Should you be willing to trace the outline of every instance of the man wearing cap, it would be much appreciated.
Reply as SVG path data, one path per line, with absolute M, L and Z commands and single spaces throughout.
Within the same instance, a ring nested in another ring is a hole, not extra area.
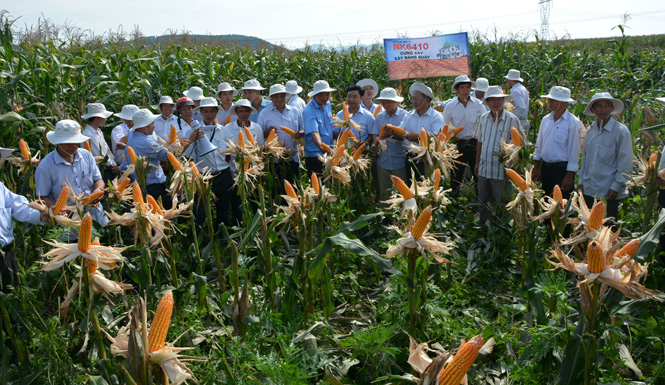
M 100 128 L 106 124 L 107 119 L 114 113 L 106 110 L 104 105 L 100 103 L 91 103 L 86 106 L 87 112 L 81 119 L 87 119 L 87 124 L 82 134 L 90 138 L 90 146 L 93 156 L 109 157 L 103 172 L 103 179 L 106 181 L 114 179 L 117 174 L 117 165 L 113 153 L 109 147 Z
M 270 102 L 264 99 L 261 94 L 265 88 L 261 86 L 258 80 L 254 79 L 246 81 L 243 87 L 239 92 L 245 97 L 243 98 L 249 100 L 252 106 L 256 112 L 252 113 L 250 116 L 250 120 L 256 123 L 258 119 L 258 115 L 261 111 L 269 106 Z
M 465 166 L 469 166 L 471 170 L 475 170 L 477 139 L 477 130 L 481 117 L 486 111 L 480 100 L 470 96 L 472 86 L 476 88 L 476 83 L 471 81 L 467 75 L 461 75 L 456 77 L 451 88 L 458 95 L 444 108 L 443 115 L 444 123 L 457 127 L 464 127 L 464 129 L 456 135 L 455 140 L 460 156 L 456 160 L 464 164 L 456 164 L 452 170 L 451 187 L 458 192 L 462 179 L 464 178 Z
M 471 96 L 477 99 L 481 102 L 481 106 L 484 98 L 485 94 L 489 87 L 489 81 L 485 78 L 476 78 L 476 86 L 471 88 L 474 90 L 471 94 Z M 483 105 L 485 111 L 489 111 L 489 106 Z
M 122 107 L 121 113 L 115 113 L 114 115 L 122 119 L 123 122 L 114 128 L 111 133 L 112 148 L 116 159 L 116 163 L 121 163 L 124 159 L 124 151 L 128 139 L 127 137 L 133 125 L 132 116 L 139 108 L 131 103 Z
M 491 212 L 489 205 L 494 201 L 501 210 L 504 206 L 503 202 L 504 192 L 510 194 L 511 183 L 504 184 L 505 176 L 504 165 L 501 158 L 497 153 L 501 152 L 501 139 L 509 143 L 511 139 L 511 127 L 515 127 L 523 135 L 519 119 L 513 114 L 504 109 L 504 104 L 510 100 L 511 95 L 504 95 L 500 86 L 490 86 L 486 94 L 483 103 L 490 107 L 490 111 L 481 116 L 478 131 L 478 140 L 476 152 L 476 163 L 474 172 L 478 178 L 478 194 L 480 221 L 482 225 L 490 218 Z
M 205 97 L 203 91 L 200 87 L 194 86 L 183 92 L 184 96 L 192 100 L 194 104 L 194 107 L 198 107 L 201 103 L 201 99 Z M 201 123 L 202 121 L 202 116 L 198 113 L 193 114 L 193 119 Z M 177 102 L 176 107 L 177 109 Z
M 220 108 L 216 118 L 218 123 L 223 126 L 231 122 L 229 115 L 230 109 L 233 104 L 233 98 L 238 95 L 238 91 L 227 82 L 223 82 L 218 85 L 217 94 L 216 93 L 217 98 L 220 102 Z
M 584 132 L 584 126 L 581 121 L 567 110 L 567 104 L 576 102 L 570 97 L 571 93 L 567 87 L 553 86 L 547 95 L 541 95 L 547 99 L 548 108 L 552 111 L 542 119 L 534 153 L 534 165 L 531 179 L 536 183 L 542 183 L 542 188 L 546 195 L 551 196 L 555 186 L 559 185 L 565 199 L 568 199 L 574 187 L 575 174 L 579 168 L 580 148 L 580 132 Z
M 362 108 L 369 111 L 373 116 L 379 105 L 373 103 L 373 99 L 379 92 L 379 88 L 377 82 L 370 78 L 366 78 L 357 82 L 356 85 L 362 88 L 364 92 L 362 95 L 362 102 L 361 104 Z
M 596 121 L 587 128 L 582 151 L 582 157 L 578 180 L 578 189 L 583 193 L 585 201 L 590 208 L 595 199 L 605 198 L 607 203 L 605 216 L 617 219 L 619 202 L 629 194 L 626 185 L 633 167 L 633 151 L 631 134 L 627 127 L 614 119 L 611 115 L 621 113 L 624 108 L 623 102 L 614 98 L 607 91 L 594 94 L 584 111 L 585 115 L 596 117 Z
M 159 103 L 159 107 L 161 114 L 154 121 L 154 134 L 159 137 L 164 141 L 168 141 L 169 133 L 170 135 L 171 126 L 175 126 L 177 123 L 177 118 L 173 114 L 175 104 L 170 96 L 162 96 Z
M 377 162 L 377 174 L 378 190 L 380 199 L 384 200 L 388 199 L 390 190 L 393 186 L 391 176 L 394 175 L 399 177 L 404 180 L 407 180 L 406 161 L 406 154 L 408 150 L 404 136 L 394 132 L 389 127 L 385 127 L 382 136 L 375 139 L 375 145 L 379 144 L 379 141 L 385 141 L 385 145 L 379 155 Z M 399 96 L 394 88 L 386 88 L 381 91 L 380 95 L 376 100 L 380 102 L 382 107 L 380 112 L 376 117 L 374 127 L 379 129 L 388 124 L 399 127 L 407 114 L 405 110 L 399 107 L 404 98 Z
M 375 130 L 375 120 L 373 115 L 369 109 L 361 108 L 361 104 L 363 103 L 363 96 L 366 91 L 358 85 L 352 85 L 347 88 L 347 96 L 346 101 L 348 108 L 350 119 L 360 126 L 360 131 L 352 126 L 350 128 L 355 136 L 355 137 L 364 142 L 373 143 L 375 137 L 378 133 L 378 130 Z M 333 127 L 334 136 L 337 137 L 340 133 L 340 127 Z M 337 113 L 338 118 L 343 119 L 344 115 L 344 111 L 342 110 Z
M 314 83 L 313 90 L 307 95 L 313 99 L 307 105 L 303 113 L 303 118 L 305 129 L 305 139 L 306 143 L 304 149 L 306 166 L 309 174 L 314 173 L 322 176 L 323 168 L 323 163 L 318 159 L 318 155 L 329 152 L 323 149 L 323 143 L 329 146 L 333 145 L 332 113 L 332 107 L 329 101 L 332 92 L 337 90 L 330 87 L 327 81 L 323 80 L 319 80 Z
M 56 146 L 55 150 L 48 154 L 40 163 L 34 173 L 35 193 L 38 198 L 44 201 L 47 206 L 53 207 L 64 187 L 71 186 L 70 194 L 83 194 L 88 195 L 104 189 L 105 183 L 92 153 L 79 147 L 89 138 L 81 134 L 80 126 L 77 122 L 70 120 L 61 120 L 55 125 L 55 130 L 47 133 L 47 141 Z M 110 221 L 105 214 L 101 203 L 94 207 L 90 207 L 85 211 L 90 213 L 93 219 L 103 227 Z
M 275 84 L 270 87 L 269 96 L 273 104 L 259 113 L 258 123 L 263 129 L 264 138 L 268 136 L 270 131 L 274 129 L 281 144 L 285 148 L 291 150 L 293 154 L 286 165 L 286 169 L 280 169 L 278 173 L 292 183 L 298 179 L 300 163 L 298 148 L 293 137 L 279 128 L 283 126 L 295 131 L 301 137 L 304 133 L 304 126 L 302 114 L 298 108 L 286 104 L 287 90 L 282 84 Z
M 510 92 L 514 101 L 512 103 L 515 108 L 513 113 L 520 121 L 525 132 L 528 132 L 531 126 L 528 121 L 529 105 L 529 92 L 522 84 L 523 80 L 519 71 L 515 69 L 510 69 L 507 75 L 504 76 L 511 88 Z
M 0 255 L 0 291 L 8 294 L 10 285 L 14 288 L 18 286 L 18 278 L 19 266 L 13 252 L 13 245 L 14 237 L 13 235 L 14 219 L 20 222 L 30 223 L 36 225 L 43 225 L 46 219 L 46 217 L 38 211 L 28 207 L 28 201 L 24 196 L 12 193 L 0 180 L 0 245 L 2 248 Z M 0 148 L 0 165 L 3 164 L 6 157 L 13 152 L 13 149 Z
M 301 115 L 305 108 L 307 103 L 297 95 L 303 90 L 301 86 L 294 80 L 289 80 L 286 84 L 285 88 L 287 93 L 288 105 L 296 108 L 300 111 Z

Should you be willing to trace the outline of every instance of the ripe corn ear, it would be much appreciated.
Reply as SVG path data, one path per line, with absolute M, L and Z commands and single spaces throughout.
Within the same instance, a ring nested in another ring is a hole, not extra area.
M 170 130 L 168 144 L 174 144 L 177 139 L 177 132 L 176 127 L 175 125 L 171 125 Z
M 366 147 L 366 143 L 363 143 L 362 145 L 357 148 L 353 154 L 353 160 L 358 161 L 362 155 Z
M 142 192 L 140 186 L 136 183 L 133 187 L 133 195 L 134 205 L 142 212 L 147 212 L 146 207 L 144 203 L 143 198 Z
M 31 158 L 29 149 L 26 142 L 22 139 L 20 139 L 19 142 L 19 146 L 20 152 L 22 156 L 25 160 L 30 160 Z
M 653 170 L 654 169 L 656 168 L 656 162 L 658 157 L 658 153 L 656 152 L 655 152 L 651 154 L 649 158 L 649 163 L 648 168 Z
M 394 185 L 405 200 L 413 199 L 414 198 L 414 194 L 402 179 L 398 177 L 393 175 L 391 179 Z
M 317 195 L 320 194 L 320 183 L 318 177 L 316 173 L 312 173 L 311 176 L 311 185 Z
M 511 144 L 512 144 L 522 148 L 523 144 L 522 138 L 518 130 L 513 125 L 511 128 Z
M 170 152 L 168 152 L 167 158 L 172 167 L 175 171 L 180 171 L 182 170 L 182 166 L 181 165 L 175 156 Z
M 381 111 L 382 110 L 382 106 L 380 104 L 376 109 L 374 113 L 374 117 L 376 118 Z
M 525 180 L 518 173 L 512 169 L 507 169 L 506 172 L 509 177 L 514 184 L 518 187 L 521 192 L 524 192 L 527 188 Z
M 195 163 L 192 161 L 190 161 L 189 166 L 191 168 L 193 177 L 197 179 L 200 179 L 201 177 L 200 171 L 199 170 Z
M 453 132 L 455 135 L 464 130 L 464 126 L 460 126 L 456 128 L 453 131 Z
M 296 199 L 298 199 L 298 197 L 296 193 L 294 188 L 288 180 L 285 180 L 284 182 L 284 186 L 286 194 L 290 197 Z
M 639 247 L 641 240 L 638 238 L 632 240 L 622 247 L 615 255 L 620 258 L 628 256 L 633 257 L 637 251 Z
M 433 174 L 434 181 L 433 184 L 434 191 L 435 193 L 438 189 L 440 184 L 441 178 L 441 172 L 439 168 L 436 168 Z
M 426 147 L 427 145 L 428 147 L 428 137 L 427 132 L 423 127 L 420 132 L 419 138 L 420 146 Z
M 444 370 L 442 370 L 438 376 L 438 385 L 459 385 L 470 368 L 476 359 L 483 344 L 483 335 L 477 335 L 463 345 L 459 350 L 453 359 Z
M 344 144 L 340 144 L 336 149 L 332 160 L 332 167 L 334 167 L 338 165 L 345 151 L 345 146 Z
M 415 240 L 420 239 L 424 233 L 431 219 L 432 215 L 432 209 L 429 205 L 419 216 L 411 230 L 411 234 L 412 234 Z
M 84 149 L 91 153 L 92 153 L 91 148 L 89 141 L 85 141 L 84 144 Z
M 81 201 L 82 205 L 83 203 L 84 205 L 96 200 L 104 196 L 104 191 L 102 190 L 94 192 L 91 194 L 90 194 L 83 199 Z
M 118 186 L 117 191 L 118 189 L 118 193 L 122 194 L 128 186 L 129 185 L 131 181 L 129 177 L 125 177 Z
M 400 127 L 388 124 L 386 126 L 390 127 L 392 130 L 394 132 L 398 134 L 403 136 L 406 135 L 406 130 Z
M 78 240 L 78 250 L 82 252 L 86 252 L 90 249 L 92 233 L 92 219 L 90 214 L 86 213 L 83 218 L 79 229 Z
M 325 143 L 321 143 L 321 146 L 322 150 L 327 151 L 325 152 L 329 152 L 333 149 L 330 146 Z
M 162 349 L 163 350 L 171 320 L 174 301 L 172 291 L 168 290 L 161 299 L 150 327 L 148 335 L 149 354 Z
M 561 190 L 558 184 L 556 185 L 555 185 L 552 196 L 555 201 L 561 203 L 563 203 L 563 198 Z
M 127 153 L 131 160 L 132 164 L 136 165 L 137 159 L 136 153 L 135 153 L 134 149 L 130 146 L 128 146 L 127 149 Z
M 600 273 L 604 270 L 605 264 L 605 260 L 602 248 L 600 244 L 593 239 L 588 245 L 587 254 L 587 258 L 588 268 L 590 273 Z
M 238 145 L 243 149 L 247 148 L 246 147 L 244 135 L 242 130 L 238 134 Z
M 224 122 L 224 125 L 226 125 L 230 123 L 231 117 L 232 116 L 228 115 L 227 116 Z
M 276 129 L 272 129 L 269 134 L 266 140 L 266 144 L 270 143 L 272 140 L 277 139 Z
M 164 213 L 161 207 L 157 201 L 149 194 L 148 193 L 146 197 L 147 199 L 147 203 L 149 208 L 154 212 L 164 217 Z
M 53 215 L 57 215 L 65 208 L 68 198 L 70 190 L 69 186 L 65 186 L 61 191 L 61 192 L 52 211 Z
M 343 119 L 344 121 L 348 121 L 350 119 L 350 115 L 348 107 L 348 105 L 345 101 L 343 104 Z
M 347 141 L 349 137 L 349 133 L 351 133 L 351 130 L 349 129 L 345 129 L 340 136 L 338 140 L 338 144 L 346 144 Z
M 606 208 L 604 201 L 597 201 L 592 208 L 587 226 L 593 230 L 597 230 L 601 227 Z
M 280 126 L 280 129 L 288 134 L 293 137 L 295 136 L 296 132 L 287 127 L 283 126 Z
M 255 146 L 256 144 L 256 142 L 254 138 L 249 129 L 250 128 L 244 127 L 245 136 L 251 145 Z

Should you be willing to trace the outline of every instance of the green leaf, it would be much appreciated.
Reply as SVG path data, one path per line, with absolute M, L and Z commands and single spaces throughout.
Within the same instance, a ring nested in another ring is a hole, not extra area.
M 0 122 L 24 121 L 25 119 L 24 117 L 13 111 L 11 111 L 0 115 Z
M 662 231 L 665 226 L 665 210 L 661 210 L 657 223 L 647 232 L 640 238 L 640 244 L 637 251 L 633 257 L 633 259 L 641 263 L 643 263 L 648 255 L 654 250 L 659 243 L 659 238 Z

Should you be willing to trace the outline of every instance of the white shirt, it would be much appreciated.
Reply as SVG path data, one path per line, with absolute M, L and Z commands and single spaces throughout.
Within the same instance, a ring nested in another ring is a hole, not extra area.
M 99 128 L 96 129 L 89 125 L 87 125 L 82 134 L 90 138 L 90 145 L 93 156 L 101 156 L 103 157 L 108 156 L 108 160 L 107 165 L 114 166 L 118 164 L 116 164 L 114 156 L 107 143 L 102 132 Z
M 288 104 L 289 105 L 298 109 L 301 113 L 302 114 L 307 103 L 296 94 L 295 94 L 289 99 Z
M 379 106 L 380 105 L 372 103 L 370 108 L 368 108 L 365 104 L 365 100 L 361 101 L 361 108 L 363 108 L 367 111 L 369 111 L 374 117 L 374 113 Z
M 237 120 L 230 123 L 223 127 L 224 137 L 224 143 L 230 141 L 238 145 L 238 140 L 239 132 L 243 131 L 243 136 L 245 133 L 244 128 L 239 125 Z M 256 141 L 257 145 L 261 145 L 264 143 L 264 139 L 262 129 L 260 125 L 256 123 L 250 121 L 250 125 L 248 128 L 250 132 Z M 236 171 L 235 163 L 231 162 L 231 168 L 235 174 Z M 235 154 L 231 156 L 235 158 Z M 247 138 L 244 139 L 247 141 Z
M 118 151 L 116 148 L 117 145 L 123 137 L 127 136 L 130 130 L 124 122 L 114 128 L 111 133 L 112 149 L 113 153 L 116 158 L 117 163 L 120 164 L 124 158 L 124 148 Z
M 37 225 L 41 225 L 40 212 L 28 207 L 28 200 L 23 196 L 15 194 L 5 187 L 4 183 L 0 182 L 0 245 L 4 247 L 10 244 L 14 241 L 13 230 L 13 218 L 21 222 L 25 222 Z
M 224 132 L 222 125 L 217 124 L 197 126 L 202 129 L 212 144 L 218 149 L 202 156 L 197 151 L 196 143 L 192 143 L 185 152 L 185 155 L 191 157 L 201 170 L 207 169 L 210 173 L 215 174 L 229 168 L 230 164 L 226 160 L 226 154 L 222 154 L 220 151 L 228 147 L 225 141 L 227 139 Z M 191 135 L 193 129 L 191 127 L 186 133 L 187 137 Z
M 512 113 L 516 116 L 521 120 L 525 120 L 528 119 L 529 105 L 529 92 L 522 84 L 518 82 L 511 89 L 511 95 L 515 109 Z
M 217 117 L 217 122 L 219 125 L 224 126 L 227 118 L 229 116 L 230 110 L 230 109 L 233 105 L 232 103 L 229 109 L 225 110 L 220 105 L 219 111 L 217 114 L 216 119 Z M 229 123 L 237 120 L 237 116 L 231 116 Z
M 167 141 L 170 133 L 171 126 L 173 125 L 177 127 L 177 117 L 172 114 L 169 118 L 165 120 L 161 114 L 154 122 L 155 127 L 154 130 L 154 135 L 160 137 L 162 140 Z
M 463 126 L 465 128 L 457 135 L 461 139 L 470 139 L 478 135 L 477 130 L 480 118 L 486 111 L 480 100 L 470 96 L 466 106 L 456 97 L 445 106 L 443 113 L 444 124 L 451 124 L 455 127 Z
M 276 127 L 276 134 L 281 145 L 284 147 L 295 151 L 290 160 L 295 162 L 299 162 L 299 157 L 298 148 L 293 137 L 279 128 L 281 125 L 291 129 L 296 132 L 300 131 L 304 131 L 304 125 L 301 111 L 295 107 L 286 104 L 283 112 L 280 112 L 272 105 L 260 112 L 257 123 L 263 128 Z
M 437 135 L 443 127 L 443 116 L 439 113 L 430 107 L 421 117 L 415 109 L 405 116 L 402 122 L 402 128 L 408 131 L 419 133 L 423 127 L 429 134 Z
M 583 186 L 584 194 L 598 198 L 604 198 L 609 189 L 617 192 L 617 199 L 622 199 L 628 195 L 626 184 L 630 177 L 633 165 L 633 151 L 631 134 L 626 126 L 618 122 L 614 118 L 610 118 L 607 124 L 599 130 L 597 121 L 588 127 L 583 145 L 581 166 L 578 175 L 578 184 Z
M 505 173 L 501 157 L 496 154 L 502 153 L 501 142 L 502 137 L 505 142 L 510 142 L 512 136 L 511 131 L 512 126 L 516 127 L 523 137 L 522 128 L 519 119 L 513 114 L 503 109 L 498 119 L 494 120 L 492 112 L 487 112 L 481 117 L 479 127 L 478 142 L 482 144 L 478 167 L 480 176 L 490 179 L 496 179 L 503 180 Z
M 534 153 L 534 160 L 543 161 L 548 163 L 567 162 L 567 171 L 577 172 L 579 165 L 580 151 L 581 145 L 579 132 L 585 128 L 582 122 L 570 112 L 566 110 L 559 120 L 554 121 L 553 112 L 547 115 L 542 119 Z

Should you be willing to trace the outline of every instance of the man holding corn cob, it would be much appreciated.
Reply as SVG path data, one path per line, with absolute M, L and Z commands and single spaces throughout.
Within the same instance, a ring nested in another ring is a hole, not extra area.
M 90 138 L 90 148 L 93 155 L 95 156 L 108 158 L 103 171 L 103 179 L 106 181 L 112 180 L 119 175 L 115 158 L 104 137 L 101 127 L 106 125 L 107 119 L 114 113 L 106 110 L 104 104 L 98 103 L 91 103 L 86 106 L 87 113 L 80 118 L 87 120 L 87 124 L 82 134 Z
M 233 105 L 233 98 L 238 95 L 238 91 L 227 82 L 223 82 L 218 85 L 216 97 L 220 102 L 220 110 L 216 117 L 217 123 L 223 126 L 231 122 L 231 118 L 229 114 L 231 106 Z
M 343 120 L 346 119 L 351 119 L 360 127 L 357 130 L 353 125 L 349 128 L 358 139 L 364 142 L 372 143 L 375 137 L 374 128 L 375 119 L 370 110 L 361 107 L 365 91 L 364 89 L 357 85 L 352 85 L 347 88 L 347 96 L 346 101 L 348 108 L 348 117 L 344 117 L 346 111 L 342 110 L 337 113 L 337 117 Z M 340 133 L 340 129 L 339 126 L 333 128 L 334 136 L 338 136 Z
M 398 95 L 394 88 L 386 88 L 381 91 L 380 95 L 376 100 L 381 102 L 382 109 L 375 119 L 375 127 L 381 127 L 384 129 L 380 133 L 374 144 L 380 144 L 382 148 L 377 161 L 377 174 L 379 195 L 381 200 L 385 200 L 389 198 L 389 192 L 393 185 L 391 177 L 396 176 L 403 180 L 407 180 L 406 163 L 406 154 L 408 149 L 405 145 L 404 136 L 397 132 L 393 132 L 393 127 L 399 128 L 407 112 L 398 105 L 405 99 Z
M 327 81 L 323 80 L 319 80 L 314 83 L 313 90 L 307 95 L 313 99 L 307 105 L 303 113 L 303 118 L 305 129 L 305 139 L 306 143 L 304 149 L 306 166 L 309 174 L 315 173 L 321 176 L 323 171 L 323 164 L 318 158 L 318 154 L 322 155 L 333 151 L 330 147 L 333 143 L 332 116 L 332 106 L 329 100 L 332 92 L 337 90 L 330 87 Z
M 154 121 L 154 135 L 160 137 L 163 141 L 168 142 L 171 129 L 171 126 L 177 126 L 177 119 L 175 115 L 173 115 L 175 104 L 170 96 L 161 96 L 158 107 L 161 113 Z

